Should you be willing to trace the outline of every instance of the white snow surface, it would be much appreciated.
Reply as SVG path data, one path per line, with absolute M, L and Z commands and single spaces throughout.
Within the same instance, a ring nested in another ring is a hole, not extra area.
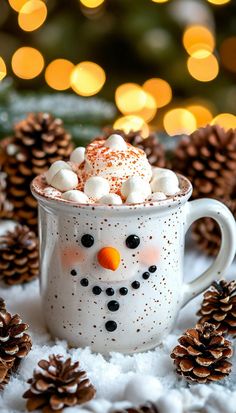
M 22 317 L 23 321 L 29 324 L 29 332 L 33 341 L 32 349 L 26 358 L 21 362 L 18 372 L 12 376 L 9 383 L 0 396 L 0 413 L 16 413 L 25 412 L 25 401 L 21 396 L 29 386 L 27 382 L 40 359 L 47 358 L 51 353 L 60 354 L 66 357 L 71 356 L 74 361 L 79 360 L 81 367 L 87 371 L 87 375 L 97 390 L 96 398 L 85 405 L 64 409 L 65 413 L 110 413 L 114 410 L 120 409 L 144 402 L 148 399 L 154 401 L 160 413 L 236 413 L 236 353 L 232 359 L 233 367 L 231 375 L 226 379 L 216 384 L 194 384 L 190 385 L 177 375 L 170 357 L 170 352 L 177 343 L 177 339 L 185 329 L 193 327 L 197 319 L 195 315 L 202 299 L 201 295 L 187 305 L 180 313 L 174 331 L 165 339 L 161 345 L 150 351 L 131 355 L 125 355 L 118 353 L 111 353 L 109 357 L 91 353 L 90 348 L 68 348 L 65 341 L 52 339 L 46 329 L 42 315 L 38 280 L 23 286 L 7 287 L 1 283 L 0 288 L 0 296 L 4 298 L 8 309 L 12 314 L 19 313 Z M 211 259 L 205 257 L 194 249 L 188 241 L 186 250 L 185 267 L 186 280 L 190 280 L 189 273 L 193 279 L 209 266 Z M 235 262 L 227 272 L 227 279 L 236 278 L 236 264 Z M 13 224 L 9 222 L 0 225 L 0 233 L 12 228 Z

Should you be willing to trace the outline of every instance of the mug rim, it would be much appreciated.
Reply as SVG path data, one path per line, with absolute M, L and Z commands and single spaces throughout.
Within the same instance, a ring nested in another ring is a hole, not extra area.
M 191 183 L 188 178 L 183 175 L 177 173 L 178 178 L 182 183 L 184 187 L 179 193 L 164 200 L 154 201 L 145 201 L 141 203 L 116 205 L 114 204 L 100 204 L 96 203 L 92 204 L 87 204 L 77 203 L 58 198 L 53 200 L 50 196 L 42 195 L 37 189 L 36 180 L 45 175 L 43 174 L 39 175 L 33 179 L 30 186 L 32 194 L 39 202 L 55 209 L 64 209 L 68 208 L 74 211 L 77 209 L 84 209 L 94 211 L 94 210 L 107 212 L 110 211 L 125 211 L 132 210 L 149 209 L 156 208 L 161 210 L 162 209 L 170 208 L 185 203 L 191 197 L 193 188 Z

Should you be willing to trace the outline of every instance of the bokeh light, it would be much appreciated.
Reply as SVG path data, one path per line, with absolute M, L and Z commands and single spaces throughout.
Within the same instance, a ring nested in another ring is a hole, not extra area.
M 24 4 L 28 2 L 28 0 L 8 0 L 9 3 L 12 8 L 13 9 L 18 12 L 19 12 Z
M 219 125 L 225 129 L 226 130 L 230 129 L 231 128 L 236 128 L 236 116 L 232 115 L 234 114 L 226 113 L 221 113 L 214 118 L 211 123 L 213 125 Z
M 57 59 L 53 61 L 47 66 L 45 73 L 45 79 L 47 84 L 52 88 L 56 90 L 65 90 L 69 88 L 70 88 L 70 80 L 71 74 L 74 68 L 74 64 L 68 60 L 64 59 Z
M 33 31 L 37 29 L 43 24 L 46 19 L 47 15 L 47 9 L 46 5 L 43 1 L 39 0 L 29 0 L 23 6 L 20 10 L 18 17 L 18 23 L 21 28 L 25 31 Z
M 171 101 L 172 97 L 172 90 L 168 82 L 162 79 L 158 78 L 154 78 L 147 80 L 143 85 L 143 89 L 147 92 L 153 96 L 156 102 L 156 108 L 160 108 L 166 105 Z
M 23 79 L 32 79 L 36 77 L 40 74 L 44 67 L 44 60 L 42 55 L 37 49 L 30 47 L 20 47 L 13 55 L 12 60 L 11 65 L 12 63 L 12 69 L 16 76 Z
M 105 2 L 103 1 L 105 0 L 80 0 L 81 4 L 82 4 L 86 7 L 90 8 L 94 8 L 98 7 Z
M 164 117 L 163 121 L 166 132 L 171 136 L 173 136 L 181 134 L 190 134 L 196 129 L 197 125 L 195 117 L 189 110 L 182 108 L 176 108 L 167 112 Z
M 232 0 L 208 0 L 209 3 L 216 5 L 224 5 L 230 2 Z
M 145 92 L 142 88 L 142 87 L 135 83 L 126 83 L 121 85 L 116 89 L 115 96 L 115 101 L 118 108 L 123 114 L 131 114 L 138 111 L 142 110 L 145 106 L 147 98 L 147 96 Z
M 155 3 L 165 3 L 169 0 L 151 0 Z
M 0 81 L 3 80 L 3 79 L 6 75 L 7 74 L 7 70 L 6 65 L 2 57 L 0 57 Z
M 213 118 L 213 116 L 210 110 L 206 107 L 202 105 L 196 105 L 190 105 L 185 108 L 190 111 L 194 116 L 196 120 L 197 126 L 197 127 L 201 127 L 205 126 L 211 122 Z
M 114 126 L 113 124 L 114 129 L 120 129 L 124 131 L 126 133 L 128 133 L 132 131 L 141 131 L 141 135 L 145 138 L 148 137 L 149 133 L 149 128 L 145 121 L 141 117 L 132 115 L 128 115 L 119 118 L 115 121 Z
M 222 44 L 220 48 L 220 52 L 222 64 L 224 65 L 224 67 L 233 72 L 236 72 L 236 36 L 232 36 L 232 37 L 225 39 Z
M 217 60 L 215 56 L 211 54 L 210 55 L 204 58 L 196 58 L 192 56 L 189 57 L 187 63 L 188 70 L 191 76 L 197 80 L 203 82 L 207 82 L 212 80 L 216 78 L 219 72 L 219 65 Z
M 213 35 L 211 31 L 204 26 L 194 25 L 187 28 L 184 33 L 183 38 L 183 44 L 187 52 L 192 56 L 200 58 L 206 57 L 213 52 L 215 45 L 215 40 Z
M 97 94 L 102 88 L 106 80 L 106 76 L 104 71 L 101 66 L 95 63 L 87 61 L 84 61 L 77 65 L 72 72 L 70 82 L 71 80 L 71 86 L 74 91 L 78 94 L 82 96 L 91 96 Z

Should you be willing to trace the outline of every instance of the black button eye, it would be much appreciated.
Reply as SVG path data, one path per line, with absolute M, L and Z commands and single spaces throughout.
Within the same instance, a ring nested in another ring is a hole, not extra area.
M 93 247 L 91 246 L 94 244 L 94 240 L 93 236 L 89 234 L 86 234 L 82 236 L 81 241 L 82 245 L 87 248 Z
M 134 249 L 138 247 L 140 243 L 140 238 L 136 235 L 131 235 L 127 237 L 126 242 L 126 246 L 131 249 Z

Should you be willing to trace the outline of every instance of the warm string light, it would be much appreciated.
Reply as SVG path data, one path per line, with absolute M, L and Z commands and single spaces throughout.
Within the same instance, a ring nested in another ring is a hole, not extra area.
M 20 10 L 18 17 L 18 23 L 21 29 L 25 31 L 33 31 L 37 29 L 43 24 L 46 19 L 47 15 L 47 9 L 46 5 L 43 1 L 39 0 L 29 0 L 23 6 Z
M 148 137 L 149 133 L 149 128 L 145 121 L 141 117 L 132 115 L 129 115 L 121 117 L 115 121 L 114 126 L 113 124 L 114 129 L 118 129 L 122 130 L 126 133 L 128 133 L 132 131 L 140 131 L 142 136 L 145 138 Z
M 198 129 L 199 127 L 203 127 L 205 126 L 211 122 L 213 118 L 213 116 L 210 110 L 206 107 L 202 105 L 198 104 L 186 106 L 186 109 L 192 113 L 194 115 Z
M 78 94 L 82 96 L 91 96 L 97 94 L 101 90 L 104 85 L 106 78 L 105 72 L 102 67 L 95 63 L 87 61 L 78 64 L 73 70 L 71 74 L 70 81 L 72 89 Z
M 126 83 L 121 85 L 116 89 L 115 96 L 115 101 L 118 108 L 123 114 L 131 114 L 138 111 L 142 110 L 144 107 L 147 99 L 146 94 L 138 84 L 132 83 Z
M 42 55 L 37 49 L 30 47 L 20 47 L 13 55 L 12 60 L 11 65 L 12 63 L 12 69 L 16 76 L 23 79 L 32 79 L 38 76 L 42 71 L 44 67 L 44 60 Z
M 189 55 L 198 58 L 202 58 L 206 57 L 214 51 L 215 45 L 215 41 L 214 37 L 212 33 L 209 29 L 204 26 L 194 25 L 187 28 L 184 33 L 183 38 L 183 44 L 185 48 Z
M 155 3 L 165 3 L 169 1 L 170 0 L 151 0 Z
M 163 123 L 164 123 L 164 127 L 167 133 L 171 136 L 173 136 L 181 134 L 190 134 L 196 129 L 197 125 L 195 117 L 189 110 L 182 108 L 176 108 L 167 112 L 164 116 Z
M 68 60 L 64 59 L 57 59 L 53 61 L 47 66 L 45 73 L 45 79 L 47 84 L 52 88 L 56 90 L 65 90 L 69 88 L 70 88 L 70 80 L 71 74 L 74 68 L 74 64 Z
M 208 0 L 209 3 L 216 5 L 224 5 L 230 2 L 232 0 Z
M 80 0 L 80 3 L 84 6 L 88 8 L 94 8 L 98 7 L 104 3 L 104 0 Z
M 153 78 L 148 80 L 143 84 L 143 90 L 147 92 L 153 96 L 154 98 L 156 103 L 156 107 L 159 108 L 163 107 L 170 103 L 170 102 L 172 98 L 172 91 L 170 86 L 166 80 L 158 78 Z
M 236 128 L 236 116 L 232 115 L 234 114 L 226 113 L 221 113 L 214 118 L 211 123 L 213 125 L 219 125 L 225 129 L 226 130 L 230 129 L 231 128 Z
M 196 58 L 192 56 L 189 57 L 187 63 L 188 70 L 191 76 L 197 80 L 202 82 L 206 82 L 211 81 L 216 78 L 219 72 L 219 65 L 217 60 L 215 56 L 211 54 L 210 55 L 204 58 Z
M 7 74 L 7 70 L 6 65 L 2 57 L 0 57 L 0 81 L 3 80 L 3 79 L 6 75 Z

